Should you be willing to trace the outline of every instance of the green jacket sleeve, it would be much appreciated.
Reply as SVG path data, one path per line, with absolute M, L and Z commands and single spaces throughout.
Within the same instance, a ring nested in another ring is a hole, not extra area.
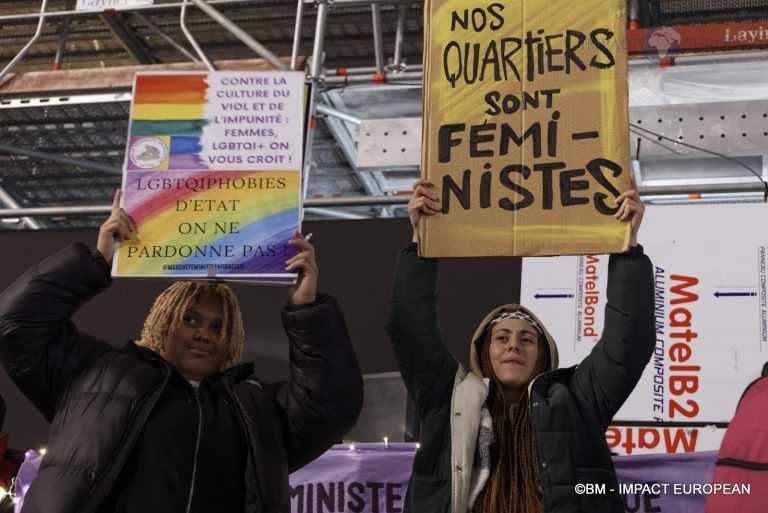
M 416 244 L 412 243 L 399 253 L 397 260 L 387 330 L 403 380 L 423 419 L 433 410 L 445 404 L 446 395 L 450 396 L 458 364 L 445 347 L 438 319 L 437 294 L 438 260 L 418 258 Z
M 576 369 L 573 378 L 578 393 L 593 406 L 602 426 L 606 428 L 635 387 L 652 355 L 655 345 L 653 268 L 649 258 L 644 255 L 642 247 L 638 245 L 625 254 L 615 254 L 610 257 L 609 264 L 605 318 L 602 336 L 591 352 Z

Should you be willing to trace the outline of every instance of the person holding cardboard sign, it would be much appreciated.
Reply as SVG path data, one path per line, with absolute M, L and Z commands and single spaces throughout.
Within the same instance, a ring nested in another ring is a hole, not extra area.
M 635 387 L 652 354 L 655 343 L 652 265 L 636 238 L 645 209 L 636 190 L 625 191 L 616 199 L 620 206 L 615 218 L 631 225 L 631 248 L 627 253 L 610 256 L 605 323 L 602 339 L 578 366 L 559 369 L 557 346 L 540 320 L 528 308 L 515 304 L 500 305 L 484 318 L 471 339 L 470 370 L 466 370 L 446 351 L 437 316 L 438 261 L 418 257 L 416 228 L 423 215 L 440 215 L 440 202 L 427 180 L 417 180 L 408 209 L 415 238 L 398 256 L 387 328 L 401 374 L 421 416 L 420 450 L 416 454 L 404 511 L 408 513 L 623 513 L 612 460 L 604 435 L 608 424 Z M 581 484 L 605 484 L 605 494 L 577 494 Z
M 318 457 L 352 428 L 362 406 L 362 378 L 339 306 L 332 297 L 316 293 L 317 266 L 312 245 L 298 232 L 290 243 L 300 252 L 285 264 L 300 274 L 297 285 L 288 288 L 288 302 L 281 315 L 289 342 L 291 381 L 275 384 L 262 383 L 253 376 L 253 364 L 241 363 L 244 335 L 238 299 L 226 284 L 210 282 L 176 282 L 158 296 L 145 322 L 139 341 L 118 349 L 78 330 L 70 319 L 81 306 L 110 285 L 110 266 L 116 241 L 130 238 L 136 227 L 120 205 L 117 192 L 111 217 L 102 225 L 96 249 L 80 243 L 69 246 L 29 270 L 0 295 L 0 359 L 14 381 L 53 426 L 47 452 L 36 477 L 24 499 L 24 513 L 67 513 L 79 511 L 119 513 L 202 512 L 250 513 L 291 511 L 288 474 Z

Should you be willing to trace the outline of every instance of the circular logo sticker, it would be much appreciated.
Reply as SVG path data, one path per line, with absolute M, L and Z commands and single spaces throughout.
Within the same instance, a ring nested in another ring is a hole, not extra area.
M 162 164 L 166 159 L 168 155 L 168 148 L 165 142 L 156 138 L 142 138 L 134 143 L 130 150 L 130 160 L 132 164 L 143 169 L 152 169 Z

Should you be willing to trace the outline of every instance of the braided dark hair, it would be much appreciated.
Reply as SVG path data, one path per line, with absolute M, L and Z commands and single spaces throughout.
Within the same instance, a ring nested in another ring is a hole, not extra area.
M 491 327 L 486 330 L 480 352 L 480 363 L 483 374 L 494 382 L 490 413 L 492 418 L 495 444 L 491 460 L 491 473 L 482 497 L 482 513 L 543 513 L 543 505 L 538 486 L 539 481 L 534 441 L 528 405 L 528 391 L 526 385 L 511 420 L 509 411 L 510 407 L 505 398 L 502 385 L 495 374 L 490 359 Z M 531 380 L 549 368 L 549 347 L 541 333 L 538 340 L 539 353 Z

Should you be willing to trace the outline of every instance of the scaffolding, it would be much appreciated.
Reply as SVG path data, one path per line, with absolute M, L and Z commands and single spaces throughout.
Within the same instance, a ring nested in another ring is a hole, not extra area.
M 61 71 L 69 25 L 80 18 L 99 17 L 129 56 L 140 65 L 153 65 L 155 58 L 117 16 L 128 13 L 189 63 L 170 66 L 176 69 L 242 69 L 242 60 L 225 62 L 211 58 L 188 22 L 190 9 L 196 9 L 257 56 L 262 66 L 280 70 L 304 70 L 313 91 L 306 139 L 304 176 L 327 180 L 332 185 L 313 194 L 304 190 L 304 207 L 319 217 L 344 218 L 403 215 L 410 185 L 419 174 L 422 64 L 407 64 L 404 53 L 410 11 L 417 10 L 422 2 L 403 0 L 297 0 L 289 57 L 282 57 L 226 15 L 225 8 L 263 4 L 264 9 L 270 8 L 269 0 L 188 0 L 105 10 L 74 10 L 72 1 L 67 0 L 64 9 L 50 10 L 50 0 L 42 0 L 39 11 L 0 16 L 0 25 L 37 22 L 35 33 L 0 73 L 0 112 L 12 112 L 5 120 L 0 114 L 0 135 L 6 135 L 0 153 L 24 157 L 17 169 L 10 169 L 0 186 L 0 219 L 16 221 L 18 227 L 42 228 L 41 219 L 75 215 L 88 219 L 102 218 L 110 210 L 105 206 L 60 205 L 42 208 L 9 193 L 6 184 L 25 184 L 23 166 L 41 162 L 70 177 L 74 185 L 88 183 L 81 197 L 58 202 L 86 201 L 90 197 L 110 198 L 108 184 L 114 184 L 123 150 L 130 96 L 126 79 L 134 70 L 125 73 L 122 81 L 110 78 L 108 87 L 96 78 L 72 71 L 71 82 L 55 80 L 66 95 L 34 97 L 35 83 L 27 85 L 23 77 L 11 74 L 43 36 L 46 23 L 58 23 L 58 45 L 52 68 Z M 715 199 L 724 194 L 743 194 L 745 198 L 762 198 L 763 184 L 734 170 L 739 167 L 758 168 L 763 180 L 768 179 L 768 156 L 735 155 L 726 180 L 717 180 L 706 174 L 689 180 L 654 178 L 659 166 L 687 152 L 673 141 L 665 149 L 660 138 L 684 133 L 713 138 L 745 129 L 743 122 L 704 134 L 699 126 L 683 124 L 683 113 L 690 124 L 690 106 L 675 107 L 634 109 L 632 115 L 636 124 L 652 118 L 661 120 L 652 135 L 635 128 L 632 135 L 639 154 L 641 142 L 647 163 L 635 162 L 635 170 L 643 179 L 639 187 L 645 198 L 708 195 Z M 356 13 L 369 10 L 372 66 L 326 67 L 327 35 L 336 12 L 353 7 Z M 60 125 L 52 124 L 56 134 L 13 132 L 12 123 L 25 123 L 22 111 L 35 108 L 59 116 Z M 649 2 L 630 0 L 627 7 L 630 50 L 640 44 L 642 17 Z M 191 51 L 146 16 L 158 12 L 178 12 L 178 25 Z M 741 149 L 765 146 L 765 122 L 756 117 L 739 142 Z M 765 59 L 765 54 L 735 54 L 676 58 L 678 64 L 745 59 Z M 301 57 L 301 40 L 309 9 L 314 8 L 315 20 L 310 56 L 305 62 Z M 395 33 L 388 59 L 382 16 L 383 9 L 395 17 Z M 737 104 L 708 106 L 708 116 L 733 109 Z M 768 110 L 768 105 L 755 102 L 737 107 L 749 111 Z M 352 176 L 337 169 L 339 152 Z M 632 61 L 631 68 L 649 66 L 647 60 Z M 83 134 L 69 126 L 73 124 L 88 128 Z M 702 158 L 699 167 L 713 162 Z M 82 81 L 80 92 L 71 92 Z M 353 208 L 341 212 L 338 207 Z

